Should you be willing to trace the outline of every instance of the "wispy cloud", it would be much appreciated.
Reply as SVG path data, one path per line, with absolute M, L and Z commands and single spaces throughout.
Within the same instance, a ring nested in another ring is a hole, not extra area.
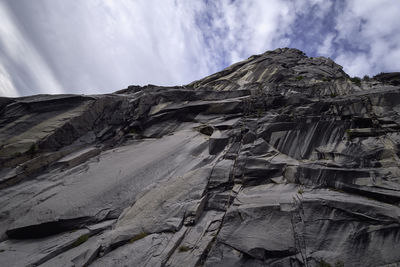
M 10 75 L 1 63 L 0 64 L 0 96 L 4 96 L 15 97 L 19 96 L 17 89 L 16 89 L 14 84 Z
M 81 93 L 100 93 L 109 92 L 123 88 L 130 84 L 145 84 L 149 83 L 167 85 L 187 83 L 210 73 L 210 70 L 216 71 L 218 63 L 213 60 L 212 56 L 208 55 L 203 36 L 196 23 L 196 14 L 204 9 L 204 3 L 195 1 L 181 1 L 167 0 L 163 1 L 147 0 L 130 1 L 126 0 L 114 1 L 103 1 L 89 0 L 81 2 L 58 0 L 44 0 L 39 2 L 26 1 L 14 2 L 8 2 L 15 13 L 20 13 L 20 22 L 31 28 L 33 42 L 40 48 L 57 75 L 69 92 Z M 22 10 L 30 10 L 22 15 Z
M 353 0 L 351 1 L 345 1 L 339 12 L 335 17 L 335 23 L 331 33 L 325 36 L 324 43 L 318 49 L 325 55 L 333 57 L 339 64 L 343 65 L 345 70 L 351 75 L 356 75 L 361 76 L 365 74 L 372 75 L 382 71 L 400 71 L 400 23 L 398 17 L 400 13 L 400 2 L 389 0 L 376 1 L 370 0 Z
M 198 16 L 203 16 L 203 20 L 199 20 L 199 25 L 205 37 L 208 41 L 209 49 L 222 57 L 221 60 L 224 64 L 231 64 L 241 59 L 248 57 L 253 54 L 265 52 L 264 50 L 273 49 L 279 46 L 286 46 L 291 42 L 285 35 L 289 26 L 295 18 L 292 13 L 289 2 L 283 1 L 272 0 L 270 1 L 210 1 L 205 8 Z
M 337 61 L 351 75 L 373 74 L 380 71 L 391 71 L 400 69 L 400 38 L 398 18 L 400 11 L 400 2 L 389 0 L 376 1 L 370 0 L 251 0 L 241 1 L 221 0 L 211 1 L 157 0 L 82 1 L 48 0 L 35 1 L 27 0 L 6 0 L 0 7 L 0 53 L 3 70 L 2 80 L 8 79 L 8 85 L 13 84 L 20 94 L 31 94 L 43 92 L 54 93 L 61 92 L 63 87 L 69 93 L 108 93 L 125 87 L 131 84 L 155 84 L 166 85 L 185 84 L 217 71 L 237 61 L 268 50 L 286 46 L 299 48 L 311 56 L 324 55 Z
M 24 36 L 21 32 L 18 25 L 4 3 L 0 2 L 0 52 L 1 60 L 0 71 L 1 75 L 0 94 L 9 96 L 13 95 L 17 95 L 22 92 L 17 92 L 14 81 L 20 79 L 33 82 L 33 86 L 37 85 L 38 92 L 45 93 L 63 93 L 62 87 L 54 77 L 52 72 L 35 49 L 35 47 Z M 15 71 L 11 74 L 4 67 L 8 65 L 13 65 Z M 21 79 L 20 75 L 26 76 Z M 20 87 L 24 87 L 21 83 Z M 26 85 L 28 88 L 29 84 Z

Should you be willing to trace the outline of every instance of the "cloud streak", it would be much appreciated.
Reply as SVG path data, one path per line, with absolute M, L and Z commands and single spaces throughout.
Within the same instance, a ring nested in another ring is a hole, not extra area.
M 380 71 L 391 71 L 400 69 L 400 36 L 397 16 L 400 12 L 400 2 L 388 0 L 377 1 L 367 0 L 274 0 L 266 1 L 260 0 L 238 1 L 225 0 L 209 1 L 157 0 L 81 1 L 47 0 L 35 1 L 25 0 L 15 1 L 9 0 L 0 5 L 0 63 L 1 95 L 67 92 L 72 93 L 107 93 L 123 88 L 131 84 L 155 84 L 166 85 L 185 84 L 220 70 L 237 61 L 268 50 L 286 46 L 299 48 L 311 56 L 324 55 L 338 61 L 350 75 L 374 74 Z
M 24 36 L 14 18 L 4 3 L 0 2 L 0 54 L 1 58 L 0 67 L 0 74 L 1 84 L 0 93 L 3 95 L 16 96 L 22 93 L 28 93 L 30 84 L 34 84 L 38 85 L 38 92 L 43 93 L 50 93 L 55 94 L 63 92 L 62 88 L 45 62 L 32 44 Z M 8 68 L 14 71 L 10 75 Z M 17 91 L 16 86 L 21 89 Z
M 0 96 L 6 96 L 15 97 L 19 96 L 17 89 L 16 89 L 11 77 L 11 76 L 4 67 L 4 66 L 0 64 Z

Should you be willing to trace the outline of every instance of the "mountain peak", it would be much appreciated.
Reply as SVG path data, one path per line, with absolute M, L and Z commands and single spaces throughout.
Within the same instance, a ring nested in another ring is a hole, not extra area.
M 322 57 L 310 58 L 305 55 L 302 51 L 292 48 L 280 48 L 275 50 L 252 56 L 245 60 L 232 65 L 219 72 L 194 82 L 188 85 L 196 88 L 207 87 L 211 87 L 217 90 L 231 90 L 258 89 L 267 94 L 273 94 L 280 93 L 285 94 L 289 91 L 300 91 L 305 94 L 322 96 L 333 94 L 348 94 L 356 90 L 349 82 L 348 75 L 343 71 L 341 66 L 337 64 L 330 59 Z

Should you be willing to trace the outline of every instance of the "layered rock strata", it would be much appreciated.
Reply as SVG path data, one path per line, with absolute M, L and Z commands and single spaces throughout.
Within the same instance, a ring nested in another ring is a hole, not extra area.
M 400 171 L 399 167 L 400 127 L 400 90 L 398 73 L 387 73 L 356 83 L 333 61 L 324 57 L 310 58 L 299 50 L 286 48 L 267 52 L 237 63 L 218 73 L 184 86 L 166 87 L 151 85 L 140 87 L 135 85 L 109 95 L 40 95 L 17 98 L 0 98 L 0 262 L 2 266 L 400 266 Z

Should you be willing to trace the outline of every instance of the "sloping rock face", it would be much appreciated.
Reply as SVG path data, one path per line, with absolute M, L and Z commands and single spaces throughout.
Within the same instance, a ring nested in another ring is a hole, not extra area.
M 251 57 L 220 72 L 185 86 L 165 87 L 150 85 L 143 87 L 133 86 L 109 95 L 41 95 L 18 98 L 0 98 L 0 266 L 400 266 L 400 171 L 399 167 L 400 127 L 400 90 L 398 73 L 381 74 L 372 79 L 354 83 L 338 64 L 327 58 L 308 58 L 300 50 L 284 48 Z

